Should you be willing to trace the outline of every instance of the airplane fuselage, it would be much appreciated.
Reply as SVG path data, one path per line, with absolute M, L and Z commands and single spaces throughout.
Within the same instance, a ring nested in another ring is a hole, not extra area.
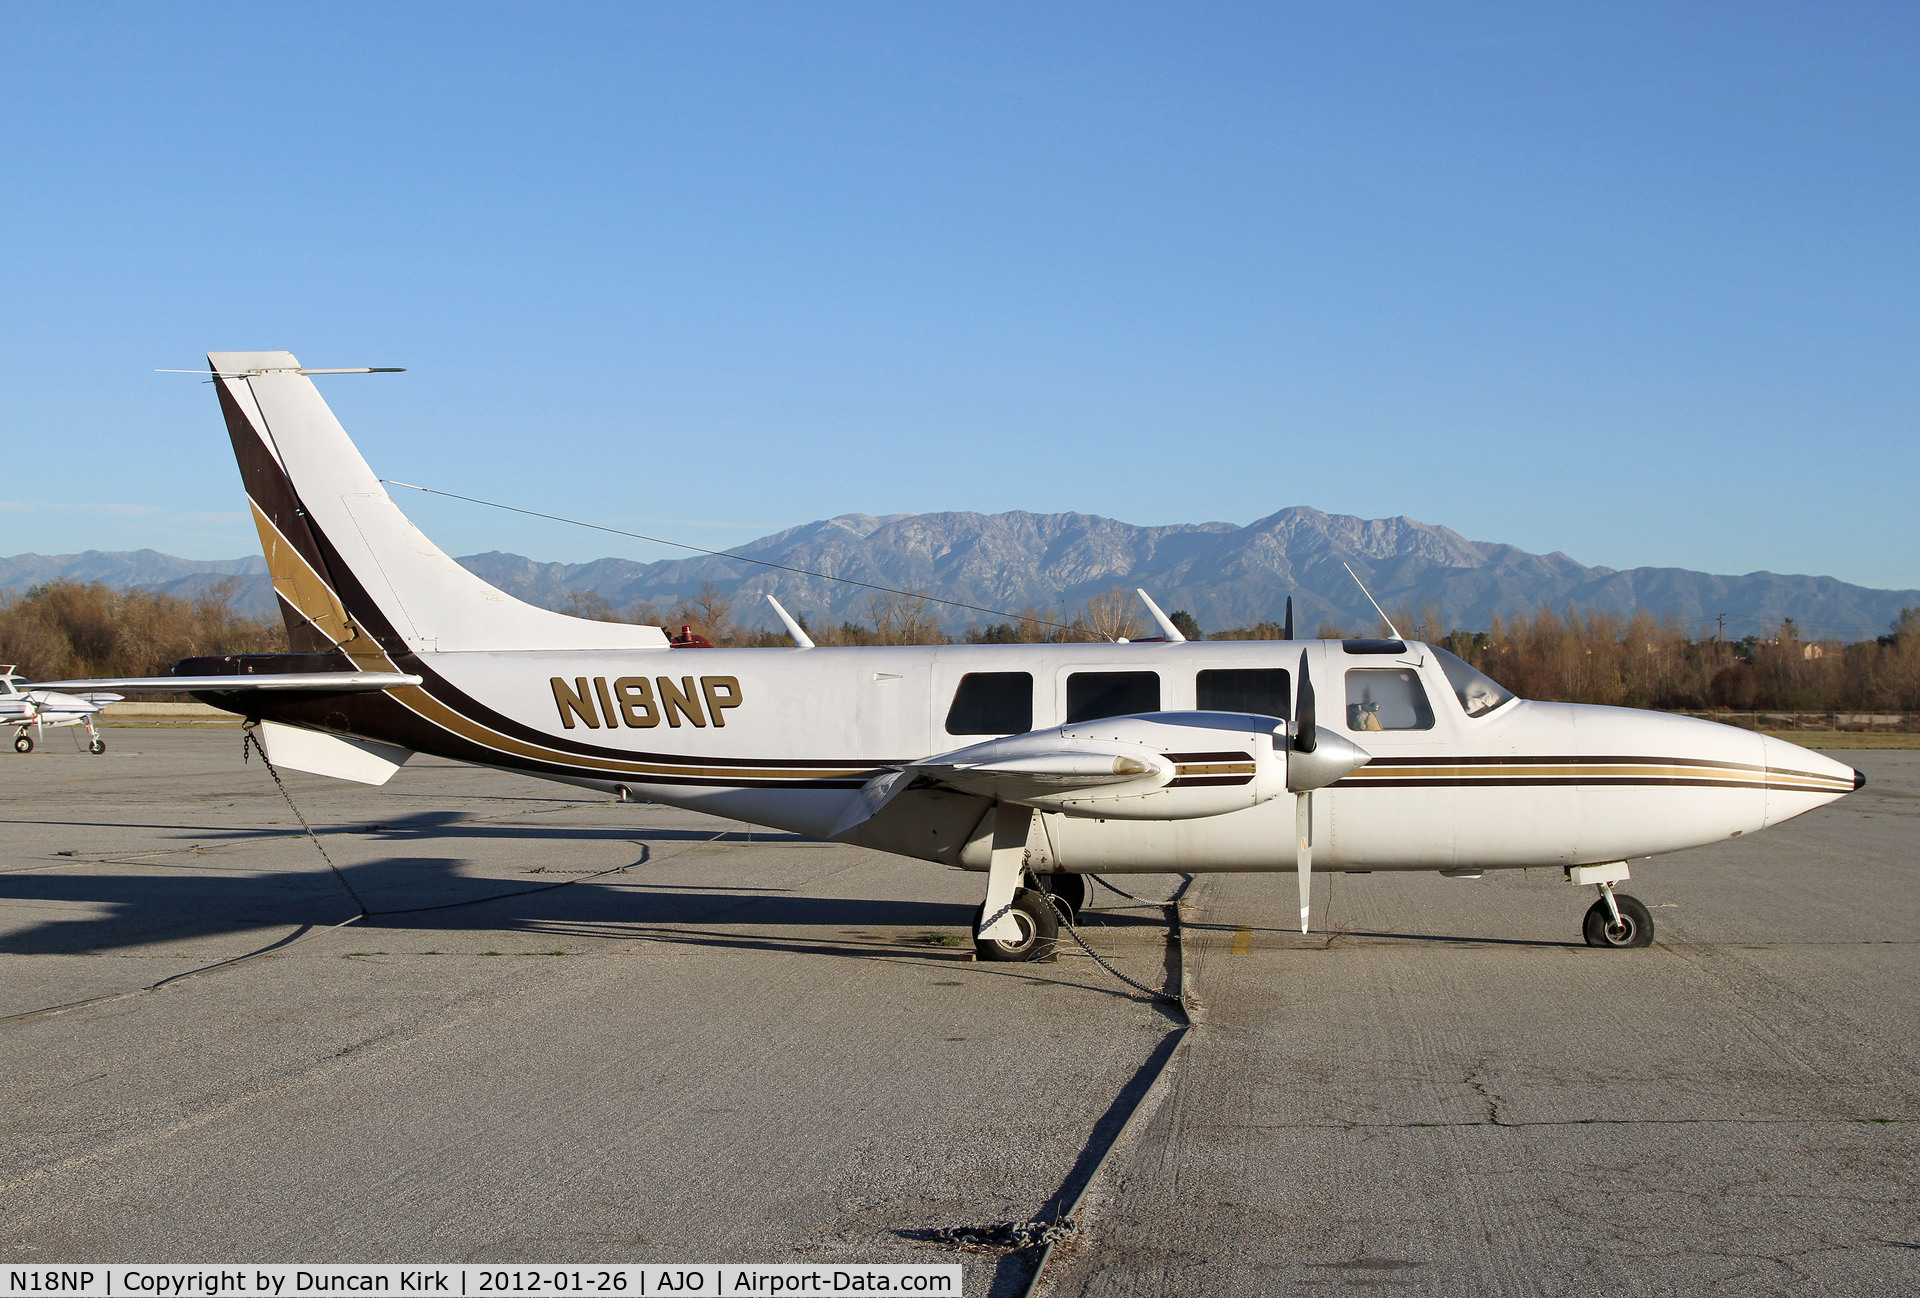
M 423 673 L 424 685 L 354 699 L 278 702 L 267 715 L 344 734 L 360 733 L 431 752 L 815 836 L 826 836 L 862 785 L 880 771 L 992 738 L 1077 722 L 1096 730 L 1101 708 L 1127 713 L 1243 710 L 1263 689 L 1278 727 L 1303 648 L 1323 699 L 1320 719 L 1363 746 L 1373 760 L 1317 794 L 1315 845 L 1323 868 L 1369 870 L 1489 869 L 1576 865 L 1657 854 L 1737 837 L 1813 808 L 1853 788 L 1852 768 L 1750 731 L 1664 713 L 1511 699 L 1482 716 L 1469 716 L 1430 646 L 1408 643 L 1218 641 L 1190 643 L 967 645 L 789 649 L 668 649 L 428 653 L 394 658 L 398 669 Z M 1215 816 L 1140 821 L 1046 812 L 1035 847 L 1070 872 L 1291 869 L 1292 802 L 1283 797 Z M 909 837 L 876 825 L 842 837 L 929 860 L 985 869 L 980 804 L 954 798 L 950 816 Z M 962 683 L 988 676 L 1002 715 L 967 715 Z M 1384 685 L 1397 693 L 1386 710 L 1365 700 Z

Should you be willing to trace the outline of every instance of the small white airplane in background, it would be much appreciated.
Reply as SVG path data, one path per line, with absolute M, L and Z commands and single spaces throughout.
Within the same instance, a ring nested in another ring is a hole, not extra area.
M 95 727 L 94 718 L 106 704 L 121 701 L 123 695 L 112 693 L 69 694 L 38 686 L 18 675 L 13 665 L 0 666 L 0 726 L 15 727 L 14 748 L 21 754 L 32 752 L 37 741 L 44 742 L 45 729 L 83 726 L 86 732 L 88 751 L 96 755 L 105 753 L 105 742 Z
M 1686 717 L 1609 707 L 1524 701 L 1440 647 L 1399 639 L 1191 643 L 1146 599 L 1165 639 L 1139 643 L 817 647 L 775 601 L 796 648 L 714 648 L 649 627 L 582 620 L 521 603 L 459 566 L 405 518 L 319 396 L 313 373 L 284 352 L 211 353 L 210 366 L 294 653 L 186 659 L 166 678 L 64 683 L 81 689 L 184 690 L 260 724 L 272 760 L 296 769 L 378 785 L 418 751 L 986 873 L 974 942 L 983 959 L 1031 960 L 1052 952 L 1061 907 L 1080 904 L 1088 872 L 1295 871 L 1305 932 L 1312 866 L 1357 872 L 1562 868 L 1570 882 L 1599 888 L 1582 933 L 1594 947 L 1645 947 L 1654 935 L 1648 908 L 1613 887 L 1629 877 L 1628 860 L 1738 838 L 1828 803 L 1865 783 L 1853 768 L 1772 737 Z M 1316 682 L 1332 696 L 1332 727 L 1317 723 Z

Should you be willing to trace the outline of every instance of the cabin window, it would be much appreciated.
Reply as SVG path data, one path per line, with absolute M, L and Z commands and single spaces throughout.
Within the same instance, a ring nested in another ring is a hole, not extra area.
M 1008 735 L 1025 733 L 1033 728 L 1033 680 L 1030 673 L 1022 672 L 967 673 L 960 681 L 946 720 L 946 732 L 953 735 Z
M 1351 669 L 1346 672 L 1347 726 L 1352 731 L 1424 730 L 1434 728 L 1434 716 L 1416 671 L 1399 667 L 1395 669 Z
M 1080 672 L 1068 676 L 1066 722 L 1071 723 L 1115 716 L 1160 711 L 1160 680 L 1157 672 Z
M 1515 697 L 1512 693 L 1472 666 L 1446 650 L 1434 646 L 1434 652 L 1461 705 L 1469 717 L 1479 717 L 1490 713 Z
M 1224 669 L 1199 671 L 1196 678 L 1196 705 L 1199 710 L 1247 713 L 1287 720 L 1291 714 L 1290 673 L 1283 669 Z

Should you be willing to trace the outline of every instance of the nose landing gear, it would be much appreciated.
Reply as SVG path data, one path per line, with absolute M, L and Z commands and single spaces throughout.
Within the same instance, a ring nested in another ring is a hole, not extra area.
M 1631 877 L 1624 861 L 1606 864 L 1568 868 L 1566 875 L 1576 885 L 1595 885 L 1601 897 L 1586 911 L 1582 926 L 1584 940 L 1589 946 L 1619 949 L 1645 947 L 1653 942 L 1654 924 L 1648 908 L 1635 897 L 1614 892 L 1614 885 Z
M 1599 885 L 1604 896 L 1590 907 L 1583 920 L 1583 935 L 1588 946 L 1614 948 L 1646 947 L 1652 943 L 1654 929 L 1653 922 L 1647 907 L 1636 898 L 1625 894 L 1615 894 L 1610 885 Z

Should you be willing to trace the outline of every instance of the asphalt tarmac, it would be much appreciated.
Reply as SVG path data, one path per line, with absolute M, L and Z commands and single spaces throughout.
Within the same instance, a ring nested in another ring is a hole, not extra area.
M 1360 1288 L 1423 1294 L 1883 1294 L 1920 1292 L 1920 965 L 1915 949 L 1920 891 L 1920 752 L 1836 753 L 1868 774 L 1869 787 L 1817 812 L 1741 841 L 1637 864 L 1627 890 L 1653 908 L 1656 946 L 1622 953 L 1580 946 L 1575 927 L 1595 890 L 1571 888 L 1550 871 L 1488 873 L 1483 879 L 1335 875 L 1327 932 L 1300 937 L 1291 879 L 1208 875 L 1193 888 L 1187 944 L 1198 1018 L 1150 1115 L 1099 1178 L 1086 1233 L 1048 1267 L 1049 1292 L 1059 1295 L 1313 1293 Z
M 1183 949 L 1198 1026 L 1138 996 L 1069 949 L 1056 964 L 1005 967 L 960 959 L 980 877 L 420 758 L 382 790 L 287 776 L 347 882 L 322 863 L 258 762 L 241 765 L 238 732 L 120 729 L 98 759 L 49 743 L 0 769 L 0 1019 L 0 1119 L 0 1253 L 6 1261 L 963 1261 L 969 1294 L 1022 1292 L 1035 1252 L 954 1252 L 934 1231 L 1052 1218 L 1093 1178 L 1080 1235 L 1055 1251 L 1042 1286 L 1056 1293 L 1265 1293 L 1354 1288 L 1430 1293 L 1881 1292 L 1920 1288 L 1920 1227 L 1914 1222 L 1916 1055 L 1915 876 L 1920 753 L 1849 754 L 1874 783 L 1836 806 L 1740 842 L 1638 866 L 1629 890 L 1653 906 L 1660 939 L 1650 951 L 1598 952 L 1578 944 L 1589 895 L 1543 871 L 1466 880 L 1378 875 L 1322 880 L 1311 938 L 1285 932 L 1291 876 L 1203 876 L 1189 893 Z M 1142 982 L 1173 986 L 1181 966 L 1159 910 L 1102 910 L 1087 931 L 1096 948 Z M 1170 1049 L 1174 1059 L 1097 1177 L 1093 1168 Z M 1178 879 L 1120 880 L 1142 896 L 1167 896 Z M 357 925 L 347 884 L 379 915 Z

